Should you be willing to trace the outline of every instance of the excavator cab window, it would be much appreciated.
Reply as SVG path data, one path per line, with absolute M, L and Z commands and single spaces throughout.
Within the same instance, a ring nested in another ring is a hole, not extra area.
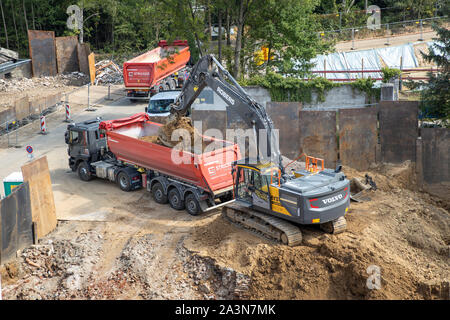
M 249 168 L 239 167 L 238 170 L 237 199 L 247 202 L 254 205 L 256 201 L 258 205 L 269 201 L 269 194 L 268 189 L 269 187 L 270 177 L 263 175 L 258 171 Z

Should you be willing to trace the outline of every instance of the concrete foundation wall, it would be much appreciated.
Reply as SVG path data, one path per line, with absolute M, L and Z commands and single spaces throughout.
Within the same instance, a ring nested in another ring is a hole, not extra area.
M 253 99 L 264 107 L 266 107 L 268 103 L 272 101 L 270 94 L 270 92 L 266 89 L 262 87 L 256 86 L 245 86 L 247 87 L 243 87 L 243 88 Z
M 325 101 L 319 101 L 317 93 L 312 92 L 312 101 L 309 103 L 303 103 L 303 109 L 312 108 L 336 108 L 347 107 L 362 106 L 367 103 L 367 97 L 366 93 L 360 91 L 360 90 L 352 88 L 350 85 L 344 85 L 342 86 L 333 88 L 325 93 Z
M 7 108 L 0 112 L 0 126 L 3 127 L 5 126 L 6 122 L 19 121 L 24 119 L 30 116 L 34 115 L 38 116 L 45 110 L 61 102 L 61 94 L 57 93 L 46 97 L 38 98 L 31 100 L 30 101 L 28 97 L 24 97 L 15 101 L 11 107 Z

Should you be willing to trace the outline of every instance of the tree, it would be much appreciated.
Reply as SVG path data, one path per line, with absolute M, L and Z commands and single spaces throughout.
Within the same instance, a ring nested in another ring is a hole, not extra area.
M 5 34 L 6 44 L 7 49 L 9 49 L 8 33 L 7 30 L 5 18 L 3 8 L 2 0 L 0 0 L 0 6 L 3 23 L 4 29 Z
M 434 25 L 433 28 L 437 33 L 438 37 L 430 48 L 429 54 L 422 53 L 423 57 L 429 62 L 434 62 L 441 70 L 437 74 L 429 73 L 429 79 L 428 83 L 421 83 L 424 88 L 421 93 L 422 109 L 427 115 L 443 118 L 450 119 L 450 65 L 449 61 L 450 55 L 450 30 L 445 28 Z
M 320 1 L 314 0 L 259 0 L 258 4 L 254 6 L 260 9 L 255 11 L 249 19 L 249 36 L 255 40 L 255 44 L 267 47 L 269 59 L 266 65 L 266 73 L 272 70 L 285 74 L 298 74 L 303 75 L 307 73 L 312 66 L 309 61 L 318 54 L 325 52 L 330 49 L 330 43 L 320 40 L 317 33 L 319 26 L 312 11 Z

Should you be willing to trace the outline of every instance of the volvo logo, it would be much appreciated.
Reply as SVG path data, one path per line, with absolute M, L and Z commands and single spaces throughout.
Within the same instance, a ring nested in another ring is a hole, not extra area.
M 340 194 L 336 196 L 335 196 L 322 200 L 324 204 L 327 204 L 332 203 L 336 201 L 340 200 L 344 197 L 342 196 L 344 195 Z

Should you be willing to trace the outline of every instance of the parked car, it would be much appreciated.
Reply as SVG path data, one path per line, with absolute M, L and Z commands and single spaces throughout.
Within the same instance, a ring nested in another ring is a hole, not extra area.
M 176 99 L 180 93 L 180 91 L 163 91 L 165 92 L 160 92 L 154 95 L 150 98 L 149 103 L 145 110 L 146 113 L 151 117 L 166 117 L 170 115 L 170 105 L 175 102 Z

